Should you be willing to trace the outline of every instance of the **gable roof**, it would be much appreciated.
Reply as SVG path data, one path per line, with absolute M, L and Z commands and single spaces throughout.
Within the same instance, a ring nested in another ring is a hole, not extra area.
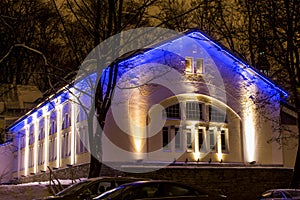
M 288 93 L 277 85 L 271 80 L 251 66 L 243 59 L 236 55 L 231 51 L 219 43 L 207 36 L 204 32 L 200 30 L 195 28 L 196 29 L 190 29 L 182 33 L 169 38 L 160 42 L 153 44 L 142 49 L 139 49 L 119 57 L 114 63 L 121 63 L 128 60 L 133 59 L 137 56 L 145 54 L 146 52 L 150 52 L 164 45 L 169 42 L 172 42 L 176 40 L 184 37 L 188 37 L 197 40 L 205 41 L 220 51 L 224 53 L 224 55 L 236 62 L 238 62 L 243 70 L 248 70 L 255 76 L 269 85 L 285 97 L 287 97 Z M 48 97 L 35 108 L 30 111 L 25 115 L 19 119 L 13 124 L 7 128 L 11 128 L 23 119 L 29 116 L 39 108 L 46 104 L 47 102 L 51 102 L 51 99 L 62 94 L 66 88 L 72 87 L 74 83 L 70 83 L 70 84 L 65 86 L 59 90 L 56 94 L 52 94 L 52 95 Z

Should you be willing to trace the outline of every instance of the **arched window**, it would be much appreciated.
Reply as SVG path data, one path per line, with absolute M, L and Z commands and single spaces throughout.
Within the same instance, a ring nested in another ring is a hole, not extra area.
M 211 106 L 210 104 L 209 109 L 209 120 L 215 122 L 227 122 L 227 117 L 226 112 L 225 112 L 214 106 Z
M 173 119 L 181 119 L 181 117 L 180 104 L 174 104 L 176 105 L 172 105 L 168 107 L 167 107 L 163 113 L 164 118 Z

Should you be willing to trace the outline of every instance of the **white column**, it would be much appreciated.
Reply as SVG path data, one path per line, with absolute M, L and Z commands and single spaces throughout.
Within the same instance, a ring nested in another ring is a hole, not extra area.
M 45 133 L 44 144 L 44 171 L 48 170 L 47 169 L 49 157 L 49 128 L 50 123 L 49 118 L 49 114 L 48 114 L 46 109 L 44 109 L 44 129 Z
M 17 133 L 18 141 L 18 158 L 17 156 L 18 160 L 18 170 L 17 168 L 18 175 L 18 179 L 19 179 L 21 175 L 20 174 L 21 165 L 20 167 L 21 164 L 21 143 L 23 135 L 21 138 L 20 135 L 21 134 Z
M 71 165 L 75 164 L 75 122 L 76 124 L 75 119 L 75 112 L 76 106 L 74 101 L 71 101 L 71 147 L 70 145 L 71 149 L 71 156 L 70 160 L 71 164 L 70 162 Z
M 39 122 L 37 117 L 37 113 L 35 113 L 34 117 L 33 115 L 34 131 L 34 150 L 33 148 L 34 154 L 34 173 L 37 173 L 38 161 L 38 143 L 39 127 Z
M 56 115 L 57 119 L 57 133 L 56 137 L 57 141 L 56 147 L 57 149 L 56 153 L 57 151 L 57 157 L 56 166 L 57 168 L 60 167 L 61 157 L 61 136 L 62 120 L 62 105 L 59 105 L 58 104 L 56 112 L 57 111 Z
M 25 133 L 25 149 L 24 164 L 24 175 L 27 176 L 28 174 L 28 169 L 29 153 L 29 125 L 28 125 L 26 120 Z

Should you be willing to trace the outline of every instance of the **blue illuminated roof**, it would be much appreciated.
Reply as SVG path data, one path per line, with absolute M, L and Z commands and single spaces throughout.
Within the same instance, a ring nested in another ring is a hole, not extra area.
M 148 62 L 143 59 L 143 57 L 148 56 L 153 57 L 161 55 L 162 50 L 162 46 L 181 38 L 186 37 L 201 41 L 209 42 L 207 43 L 225 54 L 222 55 L 226 56 L 241 65 L 241 69 L 245 70 L 246 69 L 251 71 L 255 76 L 269 85 L 285 97 L 287 97 L 288 93 L 278 86 L 272 81 L 259 72 L 251 66 L 247 64 L 247 62 L 235 55 L 229 50 L 220 44 L 210 38 L 205 34 L 199 30 L 195 29 L 192 29 L 169 39 L 161 43 L 151 45 L 150 47 L 130 53 L 119 58 L 116 62 L 120 64 L 125 70 L 126 62 L 134 61 L 138 60 L 140 65 L 142 61 L 143 62 Z M 24 120 L 27 119 L 27 123 L 32 119 L 31 115 L 37 111 L 37 116 L 42 116 L 42 109 L 45 108 L 45 110 L 50 111 L 53 109 L 55 104 L 54 101 L 59 101 L 61 104 L 69 98 L 69 94 L 65 89 L 72 87 L 72 84 L 68 85 L 58 92 L 57 94 L 50 97 L 46 100 L 17 121 L 8 128 L 11 130 L 18 129 L 19 127 L 24 125 Z M 84 80 L 81 80 L 75 83 L 76 87 L 84 87 L 85 83 Z M 149 60 L 148 57 L 146 60 Z

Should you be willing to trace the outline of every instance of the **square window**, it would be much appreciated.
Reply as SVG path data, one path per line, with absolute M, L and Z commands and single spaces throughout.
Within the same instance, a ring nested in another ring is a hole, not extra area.
M 193 73 L 193 58 L 189 57 L 186 57 L 185 62 L 185 72 L 189 73 Z
M 163 113 L 163 118 L 179 119 L 181 118 L 180 108 L 180 104 L 177 104 L 167 107 Z
M 203 59 L 196 59 L 195 72 L 198 74 L 202 74 L 203 72 Z
M 203 120 L 202 104 L 198 102 L 186 102 L 186 119 L 189 120 Z

